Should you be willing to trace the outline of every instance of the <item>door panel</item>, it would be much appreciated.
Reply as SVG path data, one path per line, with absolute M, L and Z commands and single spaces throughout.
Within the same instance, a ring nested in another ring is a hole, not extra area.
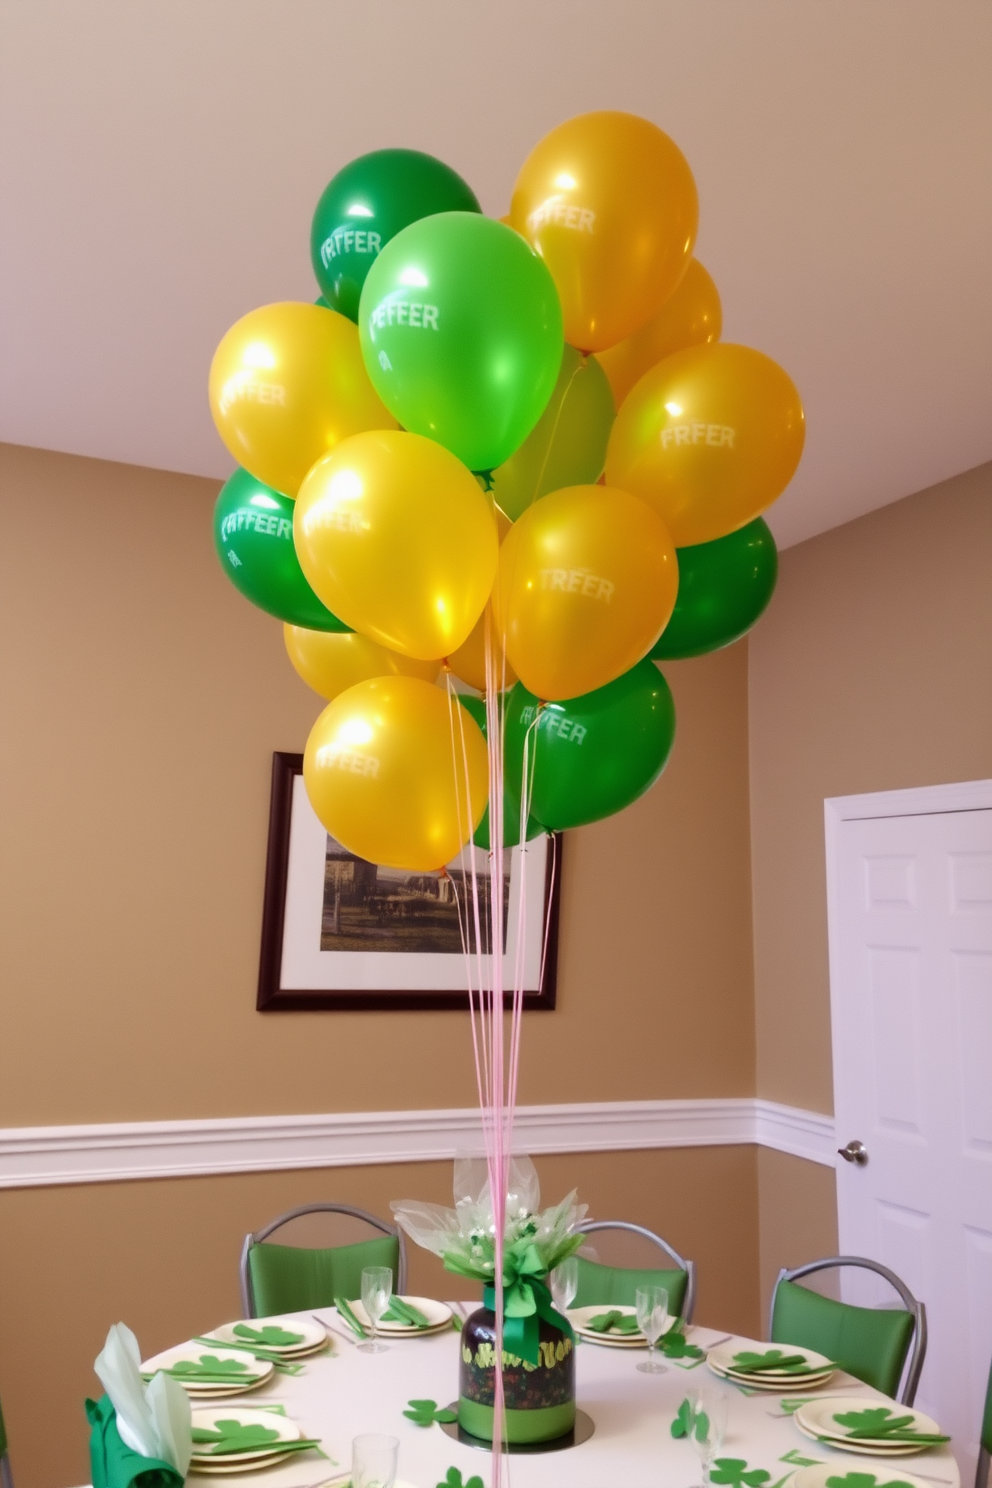
M 917 1401 L 952 1432 L 963 1475 L 973 1474 L 981 1409 L 992 1350 L 992 809 L 929 811 L 900 816 L 896 791 L 891 815 L 873 798 L 873 811 L 859 816 L 855 801 L 834 801 L 828 865 L 835 1104 L 838 1143 L 861 1139 L 870 1157 L 864 1168 L 837 1161 L 838 1209 L 841 1251 L 877 1259 L 895 1271 L 927 1306 L 931 1342 Z M 842 1278 L 842 1297 L 865 1306 L 894 1305 L 886 1285 L 851 1273 Z

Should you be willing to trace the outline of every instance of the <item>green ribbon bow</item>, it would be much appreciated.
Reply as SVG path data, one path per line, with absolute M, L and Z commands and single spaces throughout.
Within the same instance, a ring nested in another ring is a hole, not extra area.
M 546 1284 L 547 1269 L 533 1241 L 508 1248 L 504 1256 L 503 1273 L 504 1305 L 503 1350 L 537 1366 L 540 1361 L 540 1318 L 560 1329 L 566 1337 L 574 1342 L 574 1335 L 570 1322 L 555 1309 L 550 1291 Z M 485 1286 L 483 1294 L 483 1305 L 495 1311 L 495 1287 Z

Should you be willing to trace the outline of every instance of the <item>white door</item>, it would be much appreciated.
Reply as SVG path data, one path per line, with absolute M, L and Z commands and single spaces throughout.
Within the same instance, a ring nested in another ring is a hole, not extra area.
M 973 1476 L 984 1395 L 992 1354 L 992 781 L 837 799 L 826 803 L 830 966 L 836 1131 L 839 1148 L 860 1140 L 868 1153 L 865 1165 L 836 1158 L 840 1251 L 879 1260 L 898 1274 L 927 1306 L 929 1346 L 917 1402 L 951 1432 L 965 1483 Z M 892 1305 L 892 1292 L 883 1284 L 845 1272 L 841 1296 L 864 1306 Z

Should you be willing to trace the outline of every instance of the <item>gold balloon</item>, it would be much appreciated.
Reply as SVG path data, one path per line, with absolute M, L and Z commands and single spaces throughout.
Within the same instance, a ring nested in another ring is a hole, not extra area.
M 327 700 L 332 700 L 345 690 L 365 680 L 393 675 L 413 676 L 431 684 L 436 680 L 439 669 L 437 661 L 421 662 L 386 649 L 367 637 L 356 633 L 317 632 L 287 623 L 283 627 L 285 646 L 292 665 L 305 683 Z
M 498 559 L 497 529 L 491 505 L 472 474 L 454 455 L 432 440 L 407 432 L 380 431 L 357 435 L 317 462 L 300 488 L 294 518 L 294 538 L 304 575 L 323 603 L 345 623 L 388 648 L 422 660 L 437 660 L 451 655 L 466 641 L 489 599 Z
M 674 608 L 678 585 L 678 567 L 674 547 L 665 526 L 646 503 L 620 489 L 594 485 L 567 488 L 547 495 L 524 513 L 502 544 L 493 607 L 508 658 L 527 689 L 542 700 L 563 700 L 600 688 L 635 665 L 657 641 Z
M 544 260 L 555 282 L 562 303 L 566 342 L 584 351 L 596 351 L 617 344 L 647 322 L 675 289 L 691 256 L 698 223 L 698 197 L 689 165 L 675 143 L 651 122 L 626 112 L 604 111 L 577 116 L 554 129 L 532 150 L 517 179 L 510 208 L 511 226 L 525 237 Z
M 370 429 L 396 429 L 396 422 L 378 398 L 362 362 L 357 327 L 332 309 L 304 303 L 282 302 L 252 310 L 227 331 L 214 354 L 209 377 L 210 406 L 218 431 L 234 458 L 256 478 L 289 496 L 295 496 L 307 471 L 319 457 L 353 434 Z
M 718 291 L 714 281 L 697 259 L 692 259 L 679 285 L 655 316 L 635 334 L 617 345 L 597 354 L 597 359 L 609 380 L 617 409 L 638 380 L 662 359 L 690 346 L 706 344 L 719 339 L 722 327 L 722 309 Z
M 742 345 L 718 343 L 684 350 L 666 359 L 645 375 L 627 397 L 614 423 L 607 454 L 607 483 L 620 486 L 650 503 L 665 522 L 678 548 L 713 541 L 751 522 L 785 489 L 801 459 L 805 429 L 803 408 L 797 389 L 784 370 L 764 354 Z
M 352 853 L 380 865 L 420 872 L 434 871 L 453 859 L 470 839 L 485 812 L 488 790 L 487 748 L 483 734 L 472 718 L 440 689 L 413 677 L 369 679 L 344 691 L 320 714 L 307 741 L 303 771 L 308 798 L 324 828 Z

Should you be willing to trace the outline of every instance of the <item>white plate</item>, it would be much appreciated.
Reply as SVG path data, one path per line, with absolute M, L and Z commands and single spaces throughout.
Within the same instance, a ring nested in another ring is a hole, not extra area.
M 837 1463 L 824 1463 L 802 1469 L 793 1477 L 792 1488 L 826 1488 L 827 1479 L 843 1477 L 843 1472 Z M 890 1472 L 879 1472 L 876 1488 L 895 1488 L 895 1484 L 906 1485 L 910 1488 L 933 1488 L 931 1483 L 893 1468 Z
M 209 1463 L 199 1460 L 190 1461 L 189 1477 L 206 1476 L 234 1475 L 260 1471 L 290 1461 L 297 1453 L 286 1451 L 227 1465 L 222 1465 L 222 1459 L 218 1458 L 216 1462 Z
M 735 1340 L 710 1350 L 707 1356 L 721 1371 L 736 1375 L 734 1360 L 736 1355 L 747 1353 L 761 1354 L 773 1349 L 779 1349 L 783 1355 L 792 1356 L 801 1355 L 809 1366 L 818 1366 L 824 1371 L 834 1372 L 834 1361 L 810 1349 L 785 1345 L 754 1343 L 744 1340 Z M 773 1378 L 777 1380 L 805 1380 L 810 1376 L 797 1376 L 787 1371 L 762 1371 L 759 1376 L 749 1374 L 746 1378 Z
M 170 1369 L 182 1361 L 198 1362 L 207 1355 L 244 1366 L 229 1386 L 213 1380 L 199 1383 L 192 1376 L 189 1381 L 173 1374 L 192 1396 L 208 1392 L 215 1394 L 241 1393 L 256 1388 L 270 1379 L 274 1373 L 274 1366 L 270 1361 L 257 1360 L 248 1355 L 220 1347 L 213 1349 L 208 1346 L 188 1342 L 167 1350 L 141 1363 L 141 1371 L 147 1374 L 162 1369 Z
M 928 1449 L 905 1444 L 895 1447 L 866 1446 L 862 1440 L 852 1441 L 841 1438 L 826 1438 L 804 1426 L 800 1422 L 796 1422 L 798 1430 L 806 1437 L 821 1446 L 878 1458 L 896 1458 L 917 1455 L 922 1451 Z
M 239 1320 L 235 1323 L 228 1323 L 208 1332 L 204 1336 L 232 1346 L 259 1347 L 290 1358 L 317 1350 L 327 1345 L 328 1333 L 318 1322 L 302 1320 L 285 1316 Z M 267 1326 L 278 1326 L 300 1338 L 301 1342 L 293 1344 L 272 1344 L 241 1337 L 234 1331 L 237 1326 L 246 1326 L 260 1331 Z
M 192 1412 L 192 1427 L 203 1429 L 213 1429 L 218 1421 L 235 1421 L 244 1426 L 256 1425 L 277 1433 L 276 1439 L 257 1448 L 238 1453 L 226 1453 L 216 1458 L 204 1444 L 193 1444 L 193 1461 L 222 1465 L 252 1461 L 279 1455 L 279 1442 L 298 1441 L 304 1434 L 297 1423 L 278 1412 L 228 1406 L 195 1407 Z
M 641 1347 L 646 1345 L 644 1334 L 639 1330 L 634 1334 L 603 1333 L 590 1329 L 587 1324 L 594 1318 L 610 1311 L 616 1311 L 625 1316 L 636 1317 L 636 1308 L 628 1305 L 599 1304 L 567 1310 L 566 1315 L 576 1333 L 590 1341 Z M 665 1331 L 674 1325 L 675 1320 L 670 1318 Z
M 850 1438 L 845 1433 L 845 1428 L 834 1419 L 838 1415 L 874 1407 L 876 1402 L 856 1397 L 842 1397 L 806 1403 L 795 1412 L 794 1418 L 797 1424 L 807 1435 L 827 1439 L 830 1445 L 854 1452 L 864 1451 L 871 1455 L 909 1455 L 928 1450 L 928 1445 L 903 1442 L 890 1444 L 879 1438 Z M 930 1434 L 942 1434 L 937 1423 L 920 1411 L 893 1402 L 887 1406 L 894 1415 L 910 1415 L 912 1419 L 910 1428 Z
M 797 1379 L 768 1380 L 748 1375 L 734 1375 L 719 1366 L 709 1357 L 707 1363 L 710 1370 L 718 1377 L 747 1389 L 759 1392 L 792 1395 L 802 1394 L 819 1388 L 833 1379 L 836 1370 L 828 1370 L 816 1375 L 804 1375 Z
M 401 1300 L 418 1309 L 428 1320 L 428 1328 L 412 1327 L 408 1324 L 390 1321 L 380 1321 L 377 1326 L 377 1331 L 382 1334 L 391 1334 L 417 1336 L 449 1326 L 453 1315 L 452 1310 L 447 1304 L 432 1299 L 401 1294 Z M 371 1322 L 361 1300 L 350 1302 L 351 1308 L 359 1322 L 366 1328 L 371 1328 Z M 347 1324 L 346 1319 L 341 1319 Z

